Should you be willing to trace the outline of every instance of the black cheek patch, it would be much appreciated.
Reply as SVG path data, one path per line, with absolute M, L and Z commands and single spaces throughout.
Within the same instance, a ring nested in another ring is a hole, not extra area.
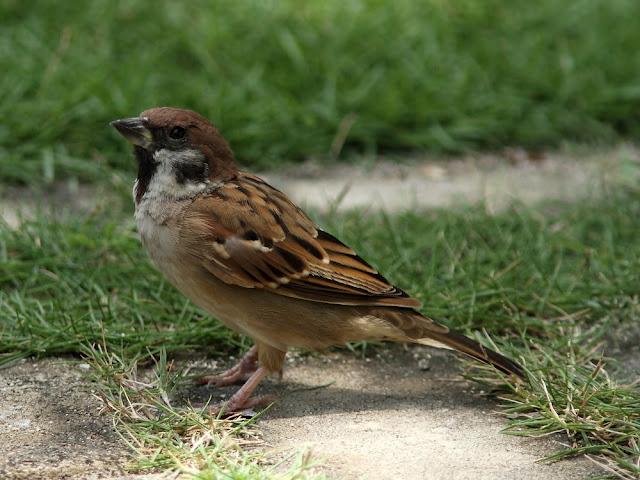
M 207 177 L 207 164 L 204 162 L 193 163 L 189 162 L 190 163 L 178 163 L 175 168 L 176 181 L 180 184 L 184 184 L 188 182 L 200 183 L 205 181 Z

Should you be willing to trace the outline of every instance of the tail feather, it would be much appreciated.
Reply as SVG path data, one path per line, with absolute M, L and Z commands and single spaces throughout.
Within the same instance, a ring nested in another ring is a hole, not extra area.
M 450 348 L 465 354 L 484 363 L 491 365 L 506 374 L 513 374 L 521 378 L 525 377 L 522 367 L 512 360 L 459 333 L 452 331 L 444 333 L 440 332 L 429 332 L 429 337 L 413 340 L 419 343 L 433 345 L 434 341 L 445 346 L 445 348 Z
M 482 362 L 493 366 L 504 373 L 516 375 L 521 378 L 525 377 L 522 367 L 512 360 L 488 348 L 458 332 L 452 331 L 447 327 L 438 323 L 416 311 L 402 308 L 379 308 L 371 311 L 372 316 L 385 320 L 402 333 L 393 339 L 400 341 L 410 341 L 425 345 L 441 348 L 456 350 Z M 382 338 L 390 338 L 387 334 Z

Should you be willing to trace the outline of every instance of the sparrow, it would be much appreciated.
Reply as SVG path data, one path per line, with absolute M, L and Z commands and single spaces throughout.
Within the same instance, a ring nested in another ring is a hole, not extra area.
M 110 124 L 132 144 L 139 171 L 133 188 L 135 218 L 142 243 L 155 266 L 186 297 L 230 328 L 251 338 L 255 344 L 238 364 L 221 374 L 203 377 L 200 382 L 219 386 L 245 382 L 224 406 L 226 412 L 238 412 L 263 404 L 264 398 L 251 396 L 258 384 L 269 374 L 281 372 L 287 350 L 293 347 L 316 350 L 355 341 L 384 341 L 407 342 L 454 350 L 491 365 L 502 372 L 522 377 L 524 372 L 517 363 L 417 311 L 422 304 L 389 281 L 351 248 L 318 226 L 283 193 L 255 175 L 239 170 L 228 142 L 208 120 L 194 111 L 168 107 L 145 110 L 138 117 L 115 120 Z

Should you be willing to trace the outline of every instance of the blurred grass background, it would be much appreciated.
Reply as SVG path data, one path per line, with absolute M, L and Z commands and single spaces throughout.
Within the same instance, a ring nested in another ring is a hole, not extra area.
M 471 149 L 489 149 L 511 144 L 529 147 L 552 146 L 564 141 L 604 143 L 637 138 L 640 128 L 640 3 L 636 0 L 541 0 L 537 2 L 489 0 L 363 0 L 322 2 L 201 0 L 187 2 L 159 1 L 70 0 L 65 2 L 4 0 L 0 5 L 0 91 L 0 180 L 21 183 L 72 176 L 91 180 L 109 168 L 131 168 L 128 148 L 106 126 L 111 119 L 134 115 L 151 106 L 170 105 L 194 108 L 213 120 L 229 138 L 242 165 L 262 170 L 312 157 L 329 162 L 335 138 L 346 135 L 344 152 L 430 151 L 454 153 Z

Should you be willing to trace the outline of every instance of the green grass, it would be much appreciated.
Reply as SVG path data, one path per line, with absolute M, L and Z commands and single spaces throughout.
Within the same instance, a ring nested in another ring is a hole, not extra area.
M 202 480 L 229 478 L 240 480 L 323 480 L 323 476 L 315 473 L 308 452 L 301 452 L 279 460 L 268 456 L 254 448 L 263 445 L 253 424 L 257 417 L 249 420 L 238 417 L 224 419 L 210 416 L 206 405 L 199 408 L 174 406 L 171 399 L 173 391 L 183 379 L 184 371 L 176 371 L 172 362 L 168 362 L 164 350 L 158 356 L 130 357 L 123 353 L 108 350 L 106 344 L 85 346 L 83 351 L 93 368 L 93 378 L 97 387 L 97 395 L 102 401 L 104 410 L 112 414 L 116 428 L 123 440 L 138 455 L 127 469 L 132 472 L 165 471 L 171 470 L 190 478 Z M 154 362 L 153 368 L 139 368 L 140 360 L 148 365 L 150 357 Z
M 106 168 L 130 166 L 129 150 L 107 125 L 114 118 L 134 115 L 147 107 L 165 104 L 195 108 L 214 120 L 230 140 L 243 164 L 264 168 L 313 156 L 329 160 L 337 155 L 343 142 L 348 152 L 424 150 L 450 152 L 515 144 L 526 146 L 554 145 L 564 141 L 610 142 L 622 138 L 636 138 L 640 132 L 639 30 L 640 3 L 634 0 L 541 0 L 533 6 L 527 1 L 432 0 L 383 2 L 378 0 L 306 2 L 221 1 L 159 2 L 97 0 L 60 2 L 4 0 L 0 5 L 0 92 L 0 116 L 0 179 L 19 183 L 73 176 L 94 180 Z
M 90 217 L 64 223 L 52 222 L 43 218 L 38 221 L 27 223 L 18 232 L 3 228 L 0 241 L 2 301 L 0 305 L 0 318 L 4 319 L 0 346 L 0 363 L 34 355 L 77 352 L 80 344 L 104 341 L 132 355 L 150 348 L 155 353 L 160 347 L 170 352 L 209 344 L 218 346 L 223 353 L 233 346 L 239 346 L 244 341 L 210 319 L 205 318 L 178 293 L 161 279 L 148 263 L 130 224 L 120 225 L 119 220 Z
M 640 190 L 617 187 L 600 198 L 571 205 L 550 204 L 535 208 L 517 206 L 493 216 L 481 208 L 388 215 L 359 213 L 317 216 L 320 222 L 359 251 L 391 279 L 425 302 L 424 312 L 483 340 L 519 360 L 528 372 L 530 385 L 512 385 L 490 368 L 473 367 L 469 374 L 477 381 L 508 389 L 503 398 L 512 433 L 533 436 L 566 431 L 571 445 L 556 456 L 587 453 L 625 479 L 639 475 L 640 395 L 637 386 L 626 386 L 615 380 L 616 362 L 607 360 L 606 340 L 617 331 L 633 327 L 639 322 L 638 275 L 640 268 Z M 133 469 L 171 468 L 204 474 L 212 467 L 206 463 L 225 435 L 240 442 L 231 446 L 228 468 L 262 468 L 272 460 L 244 456 L 241 442 L 251 436 L 254 426 L 213 420 L 202 410 L 171 406 L 171 386 L 183 378 L 170 368 L 165 356 L 185 350 L 217 355 L 245 348 L 249 343 L 205 317 L 178 294 L 149 265 L 136 237 L 128 212 L 111 205 L 89 215 L 56 221 L 44 215 L 16 230 L 0 228 L 0 362 L 6 364 L 29 355 L 84 354 L 93 365 L 99 394 L 116 419 L 119 430 L 140 456 Z M 311 475 L 303 458 L 291 475 Z M 201 453 L 188 450 L 204 434 L 207 439 Z M 136 368 L 154 358 L 157 366 L 150 372 Z
M 526 436 L 544 436 L 553 433 L 566 433 L 569 439 L 569 447 L 550 456 L 548 460 L 555 460 L 575 455 L 585 454 L 619 478 L 634 479 L 640 474 L 640 394 L 637 385 L 622 385 L 609 377 L 603 368 L 604 362 L 594 360 L 594 351 L 572 345 L 567 341 L 558 355 L 547 348 L 545 353 L 536 355 L 541 364 L 531 376 L 531 385 L 526 389 L 520 389 L 515 396 L 506 399 L 506 413 L 512 417 L 507 433 Z M 581 340 L 589 346 L 589 338 L 574 336 L 571 340 L 576 341 Z

